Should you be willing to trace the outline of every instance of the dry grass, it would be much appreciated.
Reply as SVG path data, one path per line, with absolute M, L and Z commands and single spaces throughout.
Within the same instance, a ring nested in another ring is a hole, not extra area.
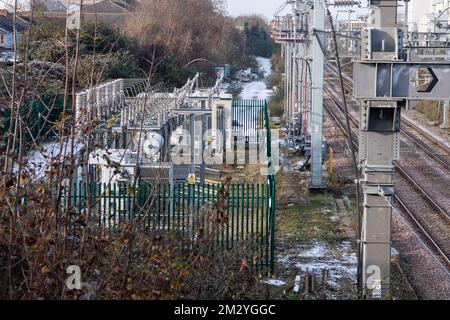
M 433 101 L 421 101 L 416 105 L 415 109 L 421 113 L 424 114 L 427 119 L 432 122 L 437 122 L 442 123 L 443 119 L 443 108 L 439 106 L 439 102 Z

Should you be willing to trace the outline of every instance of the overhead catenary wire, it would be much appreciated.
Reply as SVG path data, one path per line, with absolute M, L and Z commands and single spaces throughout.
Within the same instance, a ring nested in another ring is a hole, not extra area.
M 338 45 L 332 16 L 329 8 L 326 8 L 327 14 L 331 27 L 333 43 L 334 48 L 340 87 L 342 98 L 344 110 L 349 142 L 349 147 L 351 152 L 352 162 L 354 172 L 355 180 L 355 186 L 356 206 L 357 210 L 356 214 L 357 218 L 357 239 L 360 240 L 361 238 L 361 220 L 362 222 L 360 211 L 360 179 L 355 147 L 353 144 L 352 139 L 350 119 L 348 109 L 345 92 L 344 84 L 341 67 L 339 55 Z M 360 266 L 358 266 L 357 274 L 358 290 L 360 290 L 361 274 Z M 359 250 L 359 256 L 361 253 L 361 247 Z

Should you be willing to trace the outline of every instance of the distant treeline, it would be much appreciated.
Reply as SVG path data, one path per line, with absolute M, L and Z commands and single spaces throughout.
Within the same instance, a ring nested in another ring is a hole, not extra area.
M 275 45 L 268 35 L 268 26 L 263 18 L 255 16 L 233 18 L 227 14 L 223 2 L 216 0 L 142 0 L 136 6 L 135 12 L 126 19 L 125 28 L 113 29 L 100 24 L 82 23 L 79 41 L 79 53 L 76 57 L 76 31 L 68 30 L 69 45 L 67 49 L 69 53 L 69 71 L 73 72 L 75 68 L 74 58 L 78 60 L 77 67 L 76 85 L 81 88 L 87 86 L 92 82 L 103 81 L 110 78 L 129 77 L 142 77 L 152 72 L 154 82 L 164 82 L 170 87 L 179 86 L 197 72 L 202 72 L 205 86 L 214 80 L 214 66 L 227 63 L 231 65 L 233 71 L 243 68 L 256 66 L 255 56 L 271 57 Z M 29 43 L 22 42 L 20 58 L 25 59 L 26 48 L 29 60 L 38 60 L 66 64 L 65 30 L 63 26 L 36 13 L 36 23 L 31 29 Z
M 244 29 L 243 34 L 246 40 L 246 44 L 245 53 L 250 55 L 259 56 L 267 58 L 271 58 L 275 50 L 276 45 L 268 33 L 267 25 L 262 18 L 254 17 L 243 17 L 244 23 Z

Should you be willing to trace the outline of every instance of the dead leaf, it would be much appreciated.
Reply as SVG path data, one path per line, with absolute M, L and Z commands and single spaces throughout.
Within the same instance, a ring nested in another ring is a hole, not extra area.
M 248 262 L 247 264 L 247 259 L 245 258 L 243 258 L 241 262 L 240 271 L 241 273 L 245 268 L 249 269 Z
M 47 266 L 43 266 L 41 269 L 41 273 L 42 273 L 46 274 L 50 272 L 50 270 Z

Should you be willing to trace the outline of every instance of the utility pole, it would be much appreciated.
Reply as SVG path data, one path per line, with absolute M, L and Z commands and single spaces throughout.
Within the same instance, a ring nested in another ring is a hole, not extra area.
M 312 72 L 312 98 L 311 129 L 311 174 L 310 189 L 315 190 L 322 190 L 324 186 L 322 168 L 323 154 L 322 150 L 323 142 L 323 92 L 324 70 L 324 61 L 325 35 L 323 31 L 325 30 L 325 13 L 324 0 L 314 0 L 313 21 L 314 36 L 313 37 L 313 49 L 312 53 L 313 57 Z
M 288 142 L 299 141 L 304 137 L 302 131 L 306 132 L 307 125 L 304 121 L 306 118 L 302 111 L 310 108 L 306 105 L 305 93 L 305 81 L 306 65 L 304 62 L 308 58 L 308 46 L 306 45 L 310 40 L 308 34 L 307 23 L 310 12 L 310 4 L 307 5 L 305 0 L 288 1 L 292 6 L 292 13 L 281 17 L 277 16 L 273 23 L 272 36 L 276 42 L 282 44 L 282 51 L 285 64 L 284 80 L 285 85 L 284 102 L 284 118 L 288 135 Z
M 357 11 L 350 9 L 348 10 L 339 10 L 337 11 L 336 20 L 337 21 L 338 14 L 341 13 L 348 13 L 347 22 L 347 26 L 346 30 L 347 34 L 348 37 L 345 40 L 346 46 L 348 51 L 351 52 L 353 41 L 351 38 L 353 29 L 351 23 L 351 15 Z
M 325 0 L 299 0 L 288 2 L 293 4 L 293 15 L 287 15 L 283 18 L 277 17 L 274 24 L 274 31 L 272 35 L 278 43 L 282 44 L 284 49 L 285 69 L 285 94 L 284 113 L 286 126 L 290 142 L 295 135 L 295 140 L 303 140 L 303 150 L 308 156 L 311 152 L 311 166 L 312 170 L 310 185 L 311 190 L 322 190 L 324 186 L 322 169 L 323 155 L 323 95 L 325 35 Z M 313 15 L 313 26 L 309 26 L 309 17 Z M 311 52 L 309 48 L 311 42 L 313 43 Z

